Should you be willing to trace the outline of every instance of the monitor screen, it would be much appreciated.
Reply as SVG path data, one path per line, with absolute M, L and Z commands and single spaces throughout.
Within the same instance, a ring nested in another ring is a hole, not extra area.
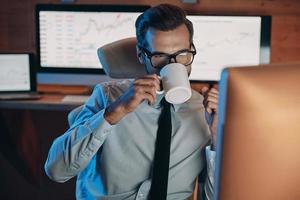
M 90 72 L 103 73 L 102 67 L 97 56 L 97 49 L 106 44 L 121 39 L 129 37 L 135 37 L 135 22 L 137 18 L 149 6 L 135 6 L 87 5 L 37 5 L 36 11 L 37 27 L 38 63 L 40 70 L 45 71 L 68 72 Z
M 24 91 L 29 91 L 30 89 L 30 61 L 29 54 L 0 54 L 0 92 Z
M 270 53 L 270 16 L 215 16 L 193 15 L 189 15 L 188 17 L 192 22 L 194 26 L 194 42 L 197 52 L 194 60 L 190 77 L 190 80 L 199 81 L 219 81 L 221 72 L 224 67 L 233 66 L 256 65 L 262 63 L 269 63 Z
M 40 72 L 83 73 L 104 73 L 97 56 L 97 48 L 114 41 L 125 38 L 135 36 L 135 22 L 138 16 L 150 6 L 136 6 L 128 5 L 124 6 L 110 5 L 49 5 L 41 4 L 36 6 L 37 42 L 37 55 L 38 67 Z M 232 66 L 255 65 L 265 63 L 269 63 L 270 57 L 270 32 L 271 20 L 270 16 L 255 16 L 190 15 L 186 16 L 193 22 L 194 28 L 194 41 L 197 52 L 193 65 L 190 77 L 190 81 L 219 81 L 221 70 L 225 67 Z

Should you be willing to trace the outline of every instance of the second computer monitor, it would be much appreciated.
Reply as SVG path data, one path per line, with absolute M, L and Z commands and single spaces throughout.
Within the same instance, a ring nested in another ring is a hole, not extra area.
M 230 68 L 223 71 L 220 85 L 218 133 L 216 176 L 215 195 L 215 199 L 228 200 L 263 200 L 268 199 L 277 200 L 286 199 L 293 200 L 300 199 L 300 177 L 299 173 L 300 165 L 300 88 L 300 64 L 280 64 L 278 65 L 269 65 L 256 67 L 236 68 Z

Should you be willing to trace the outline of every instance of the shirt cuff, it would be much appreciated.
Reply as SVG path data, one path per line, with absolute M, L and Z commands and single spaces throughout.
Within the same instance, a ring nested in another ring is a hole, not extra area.
M 216 156 L 216 152 L 211 150 L 211 146 L 209 145 L 208 147 L 207 145 L 205 150 L 206 156 L 207 168 L 209 179 L 213 182 L 214 173 L 215 169 L 215 162 Z
M 216 152 L 211 150 L 211 146 L 210 145 L 205 148 L 206 155 L 207 167 L 207 177 L 205 183 L 204 189 L 206 197 L 207 200 L 212 200 L 213 198 L 213 193 L 214 187 L 213 189 L 214 183 L 214 178 L 215 164 Z
M 216 151 L 215 151 L 211 149 L 211 145 L 207 145 L 209 146 L 206 146 L 205 150 L 207 159 L 209 157 L 211 157 L 215 158 L 216 156 Z

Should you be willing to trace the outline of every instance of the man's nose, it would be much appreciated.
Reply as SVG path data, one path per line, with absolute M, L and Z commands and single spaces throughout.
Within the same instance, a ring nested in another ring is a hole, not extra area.
M 169 63 L 176 63 L 176 61 L 174 57 L 172 57 L 169 59 Z

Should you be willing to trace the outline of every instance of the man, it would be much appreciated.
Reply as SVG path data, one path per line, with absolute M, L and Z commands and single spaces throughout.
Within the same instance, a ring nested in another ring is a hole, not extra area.
M 162 109 L 160 105 L 163 95 L 157 95 L 156 91 L 160 91 L 160 80 L 157 74 L 163 66 L 171 62 L 180 62 L 185 65 L 190 75 L 193 56 L 190 52 L 196 51 L 193 42 L 193 27 L 191 22 L 186 19 L 184 11 L 175 6 L 164 4 L 149 9 L 136 20 L 137 54 L 140 61 L 145 67 L 147 75 L 133 81 L 111 82 L 97 85 L 88 101 L 87 101 L 71 126 L 64 134 L 55 140 L 50 150 L 45 169 L 48 176 L 58 182 L 64 182 L 77 175 L 76 195 L 77 199 L 147 199 L 151 183 L 151 177 L 158 119 Z M 192 194 L 196 178 L 200 172 L 205 169 L 206 163 L 203 153 L 206 147 L 210 147 L 211 135 L 205 120 L 203 101 L 206 107 L 207 115 L 213 137 L 215 134 L 216 116 L 218 91 L 203 89 L 204 98 L 198 93 L 193 91 L 191 99 L 185 103 L 171 106 L 172 130 L 172 139 L 171 143 L 168 188 L 168 199 L 188 199 Z M 207 149 L 208 161 L 208 177 L 205 189 L 208 199 L 212 196 L 212 185 L 213 153 Z

